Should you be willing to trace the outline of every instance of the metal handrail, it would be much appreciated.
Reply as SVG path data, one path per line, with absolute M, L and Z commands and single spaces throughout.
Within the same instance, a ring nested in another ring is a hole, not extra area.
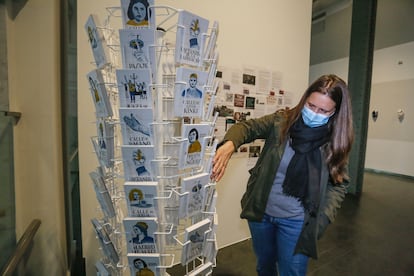
M 16 125 L 20 119 L 21 117 L 21 113 L 19 112 L 13 112 L 0 110 L 0 114 L 2 114 L 6 117 L 8 117 L 12 118 L 13 122 L 13 125 Z M 10 133 L 10 132 L 7 131 L 7 126 L 4 128 L 0 129 L 0 142 L 1 142 L 4 136 Z
M 34 219 L 29 225 L 26 229 L 22 236 L 19 240 L 15 250 L 8 260 L 1 273 L 2 276 L 6 276 L 13 275 L 20 262 L 22 258 L 29 250 L 33 241 L 35 235 L 37 231 L 40 226 L 41 222 L 39 219 Z

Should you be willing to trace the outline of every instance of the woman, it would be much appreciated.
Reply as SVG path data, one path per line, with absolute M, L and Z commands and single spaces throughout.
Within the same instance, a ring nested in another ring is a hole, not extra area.
M 201 152 L 201 144 L 198 139 L 199 137 L 198 130 L 195 128 L 193 128 L 189 131 L 188 136 L 189 145 L 188 148 L 188 154 L 194 153 Z
M 153 276 L 155 275 L 154 272 L 149 269 L 147 264 L 143 259 L 139 258 L 135 259 L 134 259 L 133 263 L 136 270 L 135 276 Z
M 297 106 L 289 110 L 284 110 L 256 119 L 240 122 L 229 129 L 217 150 L 214 160 L 212 178 L 218 181 L 223 175 L 228 162 L 233 152 L 241 145 L 259 139 L 267 139 L 255 167 L 251 169 L 246 191 L 241 201 L 242 209 L 241 218 L 247 218 L 252 238 L 253 246 L 257 260 L 256 269 L 259 275 L 306 275 L 308 257 L 317 258 L 317 241 L 321 236 L 329 223 L 333 221 L 346 192 L 347 173 L 346 169 L 348 157 L 353 139 L 352 115 L 349 92 L 346 83 L 336 75 L 324 75 L 315 81 L 305 92 Z

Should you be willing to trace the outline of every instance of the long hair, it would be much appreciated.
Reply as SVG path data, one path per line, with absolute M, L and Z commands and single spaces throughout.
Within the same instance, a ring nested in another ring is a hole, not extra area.
M 346 173 L 346 168 L 348 161 L 349 154 L 354 139 L 354 135 L 350 94 L 346 83 L 336 75 L 331 74 L 321 76 L 309 86 L 296 106 L 285 113 L 285 120 L 281 127 L 281 142 L 288 138 L 290 127 L 301 117 L 301 111 L 305 104 L 307 99 L 312 93 L 317 92 L 329 96 L 335 103 L 335 112 L 330 119 L 328 123 L 331 132 L 331 136 L 326 148 L 326 159 L 332 180 L 338 184 L 349 177 Z

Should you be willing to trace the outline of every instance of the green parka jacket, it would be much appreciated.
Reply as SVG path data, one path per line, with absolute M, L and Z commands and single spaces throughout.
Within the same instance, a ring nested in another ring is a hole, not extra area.
M 279 126 L 283 119 L 283 115 L 279 112 L 259 118 L 244 121 L 233 126 L 226 134 L 222 143 L 231 140 L 234 144 L 236 149 L 242 145 L 253 141 L 256 139 L 265 139 L 265 144 L 256 164 L 250 171 L 250 176 L 248 180 L 246 191 L 243 196 L 241 202 L 242 211 L 240 217 L 252 221 L 261 221 L 263 217 L 268 199 L 278 166 L 281 160 L 285 146 L 279 144 Z M 338 209 L 346 194 L 346 188 L 344 184 L 335 185 L 330 181 L 329 172 L 326 164 L 322 161 L 321 179 L 320 188 L 320 203 L 318 212 L 316 217 L 305 212 L 303 228 L 295 248 L 295 253 L 302 253 L 317 260 L 317 241 L 322 235 L 329 223 L 334 221 Z M 325 153 L 321 146 L 321 154 Z

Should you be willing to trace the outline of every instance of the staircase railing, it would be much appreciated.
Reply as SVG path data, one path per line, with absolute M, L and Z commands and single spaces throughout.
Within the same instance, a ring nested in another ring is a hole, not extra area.
M 22 236 L 19 240 L 15 250 L 8 260 L 1 272 L 1 276 L 8 276 L 13 275 L 17 268 L 23 256 L 24 256 L 30 251 L 33 240 L 35 235 L 37 231 L 40 226 L 41 222 L 39 219 L 34 219 L 29 225 L 26 229 Z

